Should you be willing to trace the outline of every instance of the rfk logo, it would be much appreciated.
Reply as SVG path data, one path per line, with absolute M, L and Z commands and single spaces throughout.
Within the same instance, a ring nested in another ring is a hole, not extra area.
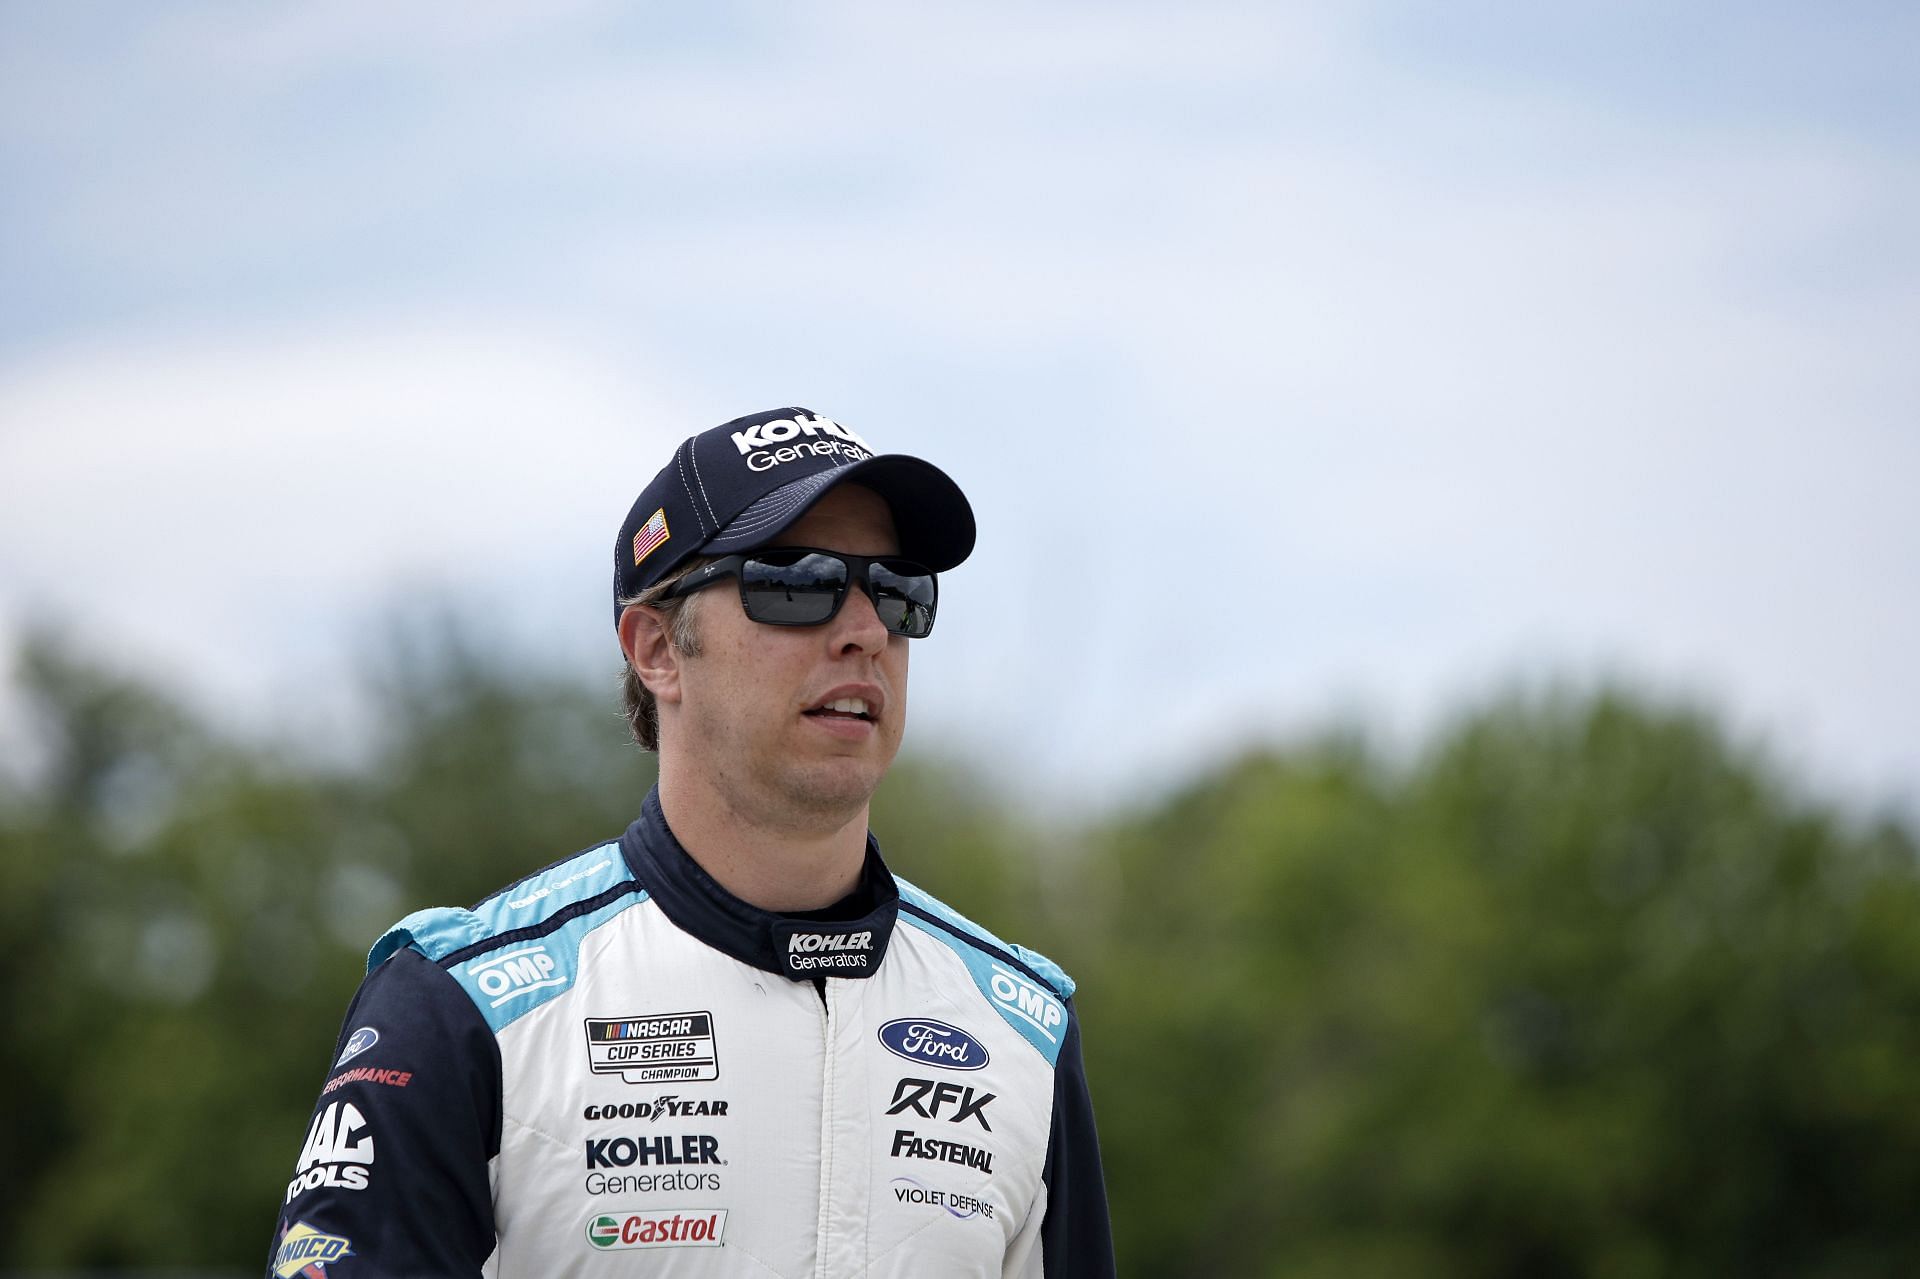
M 984 1130 L 993 1131 L 984 1114 L 986 1106 L 998 1096 L 991 1093 L 976 1093 L 972 1087 L 965 1087 L 952 1083 L 910 1078 L 898 1081 L 887 1115 L 896 1115 L 908 1110 L 926 1119 L 942 1119 L 942 1111 L 951 1104 L 954 1113 L 944 1116 L 948 1123 L 958 1123 L 970 1117 L 976 1120 Z

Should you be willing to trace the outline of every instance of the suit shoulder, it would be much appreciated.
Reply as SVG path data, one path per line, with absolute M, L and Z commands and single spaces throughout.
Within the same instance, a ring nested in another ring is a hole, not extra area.
M 496 1031 L 571 985 L 580 943 L 587 932 L 646 899 L 617 842 L 608 842 L 569 856 L 494 893 L 471 908 L 437 907 L 416 911 L 396 923 L 372 946 L 367 963 L 369 973 L 401 950 L 412 950 L 445 970 L 465 988 Z
M 1040 1053 L 1050 1065 L 1056 1063 L 1065 1040 L 1071 1015 L 1067 1002 L 1075 991 L 1075 983 L 1060 967 L 1036 951 L 1003 940 L 905 880 L 899 880 L 901 922 L 950 949 L 962 961 L 978 989 L 1002 1018 Z
M 908 881 L 896 878 L 900 890 L 903 912 L 909 915 L 912 922 L 926 931 L 938 930 L 949 945 L 958 943 L 985 955 L 1006 961 L 1046 985 L 1055 996 L 1063 1000 L 1072 997 L 1077 985 L 1067 973 L 1045 955 L 1022 945 L 1008 942 Z

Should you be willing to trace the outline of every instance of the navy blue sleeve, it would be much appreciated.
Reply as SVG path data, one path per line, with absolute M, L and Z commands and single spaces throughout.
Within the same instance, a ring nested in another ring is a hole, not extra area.
M 1052 1127 L 1043 1175 L 1047 1190 L 1046 1212 L 1041 1227 L 1044 1272 L 1047 1276 L 1098 1277 L 1102 1279 L 1116 1275 L 1107 1200 L 1092 1105 L 1084 1070 L 1077 1013 L 1069 999 L 1066 1033 L 1055 1069 L 1055 1092 Z
M 413 950 L 402 949 L 368 975 L 353 1000 L 285 1196 L 267 1273 L 280 1279 L 333 1272 L 309 1267 L 352 1257 L 352 1276 L 476 1277 L 495 1244 L 488 1165 L 500 1148 L 501 1068 L 496 1039 L 470 998 L 440 967 Z

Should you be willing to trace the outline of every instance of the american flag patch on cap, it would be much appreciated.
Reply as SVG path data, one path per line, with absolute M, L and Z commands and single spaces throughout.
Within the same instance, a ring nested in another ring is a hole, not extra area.
M 633 540 L 634 566 L 638 566 L 653 551 L 670 538 L 663 507 L 656 510 L 648 520 L 636 533 Z

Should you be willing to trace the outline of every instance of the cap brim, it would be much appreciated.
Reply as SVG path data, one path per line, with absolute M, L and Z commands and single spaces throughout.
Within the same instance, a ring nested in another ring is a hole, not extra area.
M 702 546 L 702 554 L 726 554 L 758 548 L 775 539 L 836 485 L 853 481 L 874 491 L 889 503 L 899 538 L 901 556 L 919 561 L 935 571 L 947 571 L 965 560 L 973 548 L 977 531 L 969 502 L 953 480 L 932 464 L 908 455 L 887 454 L 812 474 L 782 486 L 753 502 Z

